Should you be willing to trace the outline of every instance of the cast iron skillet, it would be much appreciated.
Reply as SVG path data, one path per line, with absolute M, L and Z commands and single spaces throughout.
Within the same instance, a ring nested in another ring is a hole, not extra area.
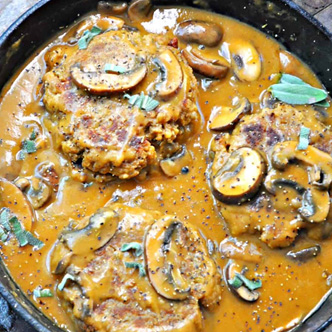
M 290 0 L 272 0 L 268 1 L 256 0 L 232 0 L 228 1 L 216 0 L 154 0 L 155 4 L 164 5 L 187 5 L 210 10 L 236 18 L 255 27 L 280 41 L 286 48 L 306 62 L 319 77 L 327 89 L 332 92 L 332 35 L 328 33 L 322 25 Z M 40 46 L 58 32 L 60 27 L 65 27 L 82 15 L 96 9 L 98 0 L 42 0 L 22 16 L 0 37 L 0 90 L 18 67 Z M 0 292 L 18 314 L 34 328 L 40 332 L 57 332 L 64 331 L 56 326 L 29 302 L 28 298 L 24 295 L 13 281 L 0 260 Z M 332 322 L 332 296 L 330 291 L 313 311 L 305 318 L 300 326 L 292 330 L 298 332 L 318 332 L 325 331 Z

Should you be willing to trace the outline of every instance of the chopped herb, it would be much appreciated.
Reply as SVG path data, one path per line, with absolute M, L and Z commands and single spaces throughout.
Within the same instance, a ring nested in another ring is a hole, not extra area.
M 79 49 L 82 50 L 86 49 L 93 38 L 101 33 L 102 31 L 103 30 L 98 27 L 94 26 L 91 30 L 85 30 L 81 38 L 79 39 L 78 44 Z
M 231 284 L 229 285 L 237 289 L 244 285 L 247 288 L 252 291 L 262 287 L 262 283 L 261 280 L 250 280 L 243 275 L 244 274 L 236 273 L 235 277 L 227 282 Z
M 261 280 L 250 280 L 243 275 L 244 274 L 236 273 L 236 275 L 243 283 L 248 289 L 252 291 L 262 287 L 262 283 Z
M 0 226 L 0 239 L 2 242 L 6 242 L 8 238 L 9 234 L 8 233 L 3 227 L 4 226 Z
M 21 145 L 22 147 L 19 153 L 19 160 L 21 160 L 25 159 L 27 153 L 28 154 L 36 153 L 37 149 L 35 141 L 31 140 L 24 140 Z
M 131 268 L 138 269 L 139 271 L 139 276 L 142 277 L 146 276 L 146 272 L 144 267 L 143 264 L 136 262 L 125 262 L 126 269 L 127 268 Z
M 121 251 L 124 252 L 131 250 L 131 249 L 135 250 L 135 256 L 138 257 L 142 255 L 143 253 L 143 248 L 141 244 L 137 242 L 130 242 L 132 243 L 123 244 L 121 248 Z
M 67 273 L 63 278 L 61 282 L 58 286 L 58 290 L 63 291 L 64 288 L 68 280 L 76 281 L 74 280 L 76 280 L 75 276 L 72 275 Z
M 28 240 L 24 230 L 23 229 L 21 225 L 21 224 L 16 216 L 12 216 L 9 220 L 9 222 L 12 228 L 12 230 L 19 243 L 20 246 L 22 247 L 27 245 L 28 244 Z
M 136 106 L 141 109 L 149 112 L 150 111 L 154 110 L 159 104 L 160 103 L 156 100 L 148 96 L 144 95 L 144 94 L 142 91 L 140 95 L 137 94 L 137 95 L 130 96 L 129 94 L 125 94 L 124 97 L 128 99 L 129 104 Z
M 33 130 L 31 134 L 30 135 L 30 140 L 35 140 L 37 136 L 37 133 Z
M 328 97 L 328 93 L 324 90 L 313 87 L 305 82 L 299 78 L 295 76 L 287 74 L 282 74 L 278 83 L 270 86 L 269 88 L 274 98 L 286 103 L 296 105 L 300 105 L 311 104 L 323 107 L 329 107 L 329 104 L 326 99 Z
M 40 298 L 53 297 L 53 295 L 50 289 L 45 289 L 37 288 L 33 291 L 33 294 L 36 298 Z
M 309 145 L 309 141 L 310 129 L 304 126 L 301 126 L 299 138 L 299 143 L 297 147 L 297 150 L 306 150 Z
M 106 65 L 105 63 L 104 71 L 108 73 L 108 72 L 113 73 L 117 73 L 122 74 L 126 72 L 127 71 L 126 68 L 112 64 L 107 63 Z
M 44 246 L 44 243 L 40 240 L 35 237 L 34 236 L 31 232 L 27 231 L 24 231 L 25 234 L 28 241 L 28 244 L 34 247 L 39 250 L 40 249 Z
M 9 232 L 11 231 L 11 227 L 9 223 L 10 215 L 10 210 L 7 208 L 3 208 L 0 215 L 0 222 L 4 229 Z
M 242 280 L 237 276 L 234 277 L 234 278 L 228 281 L 229 285 L 237 289 L 238 288 L 242 286 L 243 284 Z

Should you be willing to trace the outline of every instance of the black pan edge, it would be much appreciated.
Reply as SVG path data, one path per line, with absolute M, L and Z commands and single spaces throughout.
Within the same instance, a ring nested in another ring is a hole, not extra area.
M 24 61 L 23 59 L 29 56 L 41 45 L 58 32 L 60 26 L 65 26 L 77 18 L 77 13 L 84 14 L 96 8 L 97 0 L 41 0 L 16 20 L 0 37 L 0 60 L 2 64 L 0 68 L 0 91 L 15 71 Z M 321 60 L 324 59 L 324 54 L 332 54 L 332 34 L 319 22 L 308 13 L 290 0 L 271 0 L 277 9 L 288 11 L 290 17 L 294 18 L 303 25 L 303 29 L 310 28 L 313 38 L 318 38 L 324 45 L 322 51 L 318 48 L 306 58 L 296 49 L 304 46 L 300 43 L 292 49 L 292 44 L 287 38 L 287 34 L 278 35 L 273 26 L 266 29 L 262 28 L 263 24 L 275 20 L 275 17 L 267 15 L 263 9 L 256 9 L 253 0 L 224 1 L 216 0 L 205 0 L 209 8 L 222 14 L 229 15 L 252 25 L 262 31 L 274 37 L 311 66 L 328 89 L 332 92 L 332 73 L 326 73 L 326 68 L 332 68 L 332 56 L 328 60 L 325 68 L 321 66 Z M 0 293 L 8 302 L 16 313 L 24 318 L 26 322 L 40 332 L 58 332 L 63 331 L 53 323 L 31 304 L 28 299 L 12 280 L 1 261 L 0 256 Z M 167 5 L 171 4 L 186 5 L 197 7 L 197 2 L 193 0 L 154 0 L 156 4 Z M 48 19 L 50 28 L 46 32 L 38 28 L 37 19 L 44 20 L 43 25 Z M 319 54 L 319 59 L 315 60 L 318 64 L 318 68 L 310 61 L 313 54 Z M 21 40 L 18 47 L 11 52 L 11 48 L 14 43 Z M 330 324 L 329 320 L 320 327 L 316 327 L 320 332 L 324 330 L 324 324 Z M 69 11 L 60 11 L 64 5 Z M 36 23 L 35 32 L 31 27 Z M 257 12 L 262 12 L 262 16 L 257 16 Z M 31 33 L 25 34 L 28 29 Z M 310 38 L 302 43 L 308 42 Z M 58 11 L 54 9 L 58 6 Z M 256 11 L 256 16 L 252 13 Z M 287 22 L 287 17 L 283 22 Z M 206 5 L 200 7 L 206 8 Z

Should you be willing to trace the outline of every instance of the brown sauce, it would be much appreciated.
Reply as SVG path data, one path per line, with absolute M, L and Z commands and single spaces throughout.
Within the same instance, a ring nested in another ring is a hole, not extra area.
M 320 83 L 310 69 L 293 56 L 288 54 L 289 63 L 283 67 L 280 62 L 280 52 L 286 52 L 276 41 L 246 25 L 226 17 L 188 8 L 157 8 L 150 22 L 133 24 L 143 33 L 147 32 L 168 33 L 171 39 L 175 23 L 191 19 L 217 22 L 224 30 L 223 43 L 230 43 L 235 39 L 244 39 L 252 42 L 259 52 L 262 63 L 262 73 L 256 81 L 248 83 L 235 80 L 231 70 L 224 79 L 214 81 L 198 76 L 199 88 L 198 104 L 202 120 L 195 134 L 187 141 L 187 149 L 192 153 L 193 161 L 187 174 L 180 174 L 171 178 L 157 172 L 149 175 L 146 179 L 135 179 L 105 183 L 95 182 L 88 186 L 72 178 L 69 162 L 58 149 L 55 137 L 51 136 L 46 128 L 51 124 L 42 104 L 43 89 L 40 82 L 46 70 L 45 53 L 54 44 L 63 43 L 64 32 L 27 61 L 3 90 L 1 97 L 0 112 L 2 120 L 0 124 L 0 176 L 12 181 L 19 177 L 33 176 L 37 165 L 47 161 L 53 162 L 59 178 L 59 187 L 45 207 L 34 211 L 35 217 L 31 230 L 46 245 L 40 250 L 34 251 L 29 247 L 19 248 L 15 240 L 1 245 L 1 257 L 16 282 L 38 308 L 60 326 L 69 331 L 75 329 L 57 297 L 35 299 L 31 294 L 37 286 L 54 290 L 59 278 L 51 274 L 49 266 L 49 253 L 63 228 L 73 219 L 78 221 L 92 214 L 114 197 L 118 197 L 120 201 L 170 214 L 176 214 L 179 219 L 188 220 L 199 228 L 205 237 L 219 243 L 230 235 L 216 207 L 207 178 L 207 169 L 209 161 L 209 144 L 215 134 L 207 129 L 207 121 L 213 108 L 220 105 L 230 106 L 233 97 L 243 95 L 254 105 L 253 113 L 258 111 L 261 92 L 270 86 L 273 75 L 283 71 L 302 78 L 306 82 L 318 87 Z M 330 240 L 318 241 L 321 247 L 321 255 L 302 263 L 294 262 L 285 256 L 287 249 L 270 249 L 254 235 L 240 235 L 237 239 L 255 244 L 262 255 L 241 256 L 252 276 L 261 280 L 263 287 L 259 290 L 261 294 L 256 303 L 243 302 L 227 289 L 223 292 L 221 304 L 214 312 L 205 312 L 204 331 L 281 331 L 299 322 L 315 305 L 329 289 L 326 279 L 332 272 L 332 244 Z M 38 151 L 27 155 L 23 161 L 17 160 L 22 140 L 27 138 L 31 131 L 31 122 L 41 128 L 40 143 Z M 297 246 L 318 242 L 301 235 L 296 240 Z M 5 192 L 1 197 L 6 206 L 15 210 L 15 204 Z M 218 255 L 218 263 L 223 270 L 229 260 Z M 210 48 L 210 55 L 218 54 L 220 47 Z M 331 125 L 331 107 L 325 123 Z

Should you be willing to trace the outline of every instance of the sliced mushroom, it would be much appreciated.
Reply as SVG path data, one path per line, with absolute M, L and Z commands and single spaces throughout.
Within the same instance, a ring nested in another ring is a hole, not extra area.
M 177 93 L 182 84 L 183 78 L 183 74 L 181 66 L 177 58 L 174 54 L 170 49 L 165 49 L 154 61 L 160 69 L 162 82 L 158 83 L 157 87 L 158 95 L 163 98 L 170 97 Z
M 244 97 L 236 99 L 234 107 L 218 107 L 216 112 L 212 112 L 209 122 L 210 122 L 209 127 L 212 130 L 220 131 L 227 130 L 233 127 L 240 119 L 244 114 L 248 113 L 251 109 L 251 105 L 248 99 Z
M 63 242 L 59 241 L 57 241 L 51 253 L 50 259 L 50 263 L 51 271 L 54 274 L 63 274 L 66 270 L 67 268 L 70 264 L 73 254 L 69 249 Z
M 267 191 L 273 195 L 275 195 L 277 190 L 282 190 L 286 187 L 293 189 L 300 195 L 300 199 L 294 202 L 297 204 L 292 203 L 293 207 L 297 208 L 299 213 L 303 219 L 312 222 L 321 222 L 327 219 L 330 208 L 330 200 L 328 192 L 316 188 L 307 183 L 306 171 L 298 167 L 295 174 L 291 174 L 294 170 L 289 174 L 285 171 L 282 172 L 272 169 L 265 178 L 264 185 Z
M 236 76 L 242 81 L 247 82 L 251 82 L 257 80 L 261 74 L 262 66 L 259 53 L 251 42 L 242 39 L 240 40 L 236 40 L 231 43 L 229 47 L 231 55 L 233 69 Z
M 104 1 L 100 1 L 99 0 L 97 9 L 99 13 L 106 15 L 120 15 L 126 12 L 128 5 L 126 2 L 120 3 L 116 2 Z
M 257 301 L 260 295 L 260 293 L 256 290 L 252 290 L 247 287 L 244 283 L 239 283 L 237 286 L 236 283 L 233 283 L 236 278 L 243 274 L 240 269 L 239 265 L 232 261 L 231 261 L 226 265 L 224 275 L 225 273 L 225 279 L 230 290 L 240 298 L 245 301 L 248 302 L 253 302 Z
M 17 186 L 12 183 L 4 178 L 0 178 L 0 203 L 1 207 L 5 207 L 9 209 L 19 220 L 22 224 L 23 228 L 28 231 L 31 231 L 32 223 L 34 219 L 34 215 L 30 205 L 26 197 Z
M 317 244 L 317 245 L 310 246 L 302 249 L 288 251 L 286 255 L 288 257 L 292 259 L 293 260 L 301 262 L 305 262 L 314 257 L 318 257 L 316 256 L 319 255 L 321 251 L 321 246 Z
M 181 222 L 171 215 L 157 220 L 148 230 L 145 240 L 145 258 L 147 265 L 148 275 L 151 283 L 158 293 L 168 299 L 175 300 L 183 300 L 191 296 L 199 300 L 213 292 L 213 278 L 216 272 L 216 267 L 209 255 L 205 242 L 189 223 Z M 209 279 L 205 278 L 209 275 Z
M 177 175 L 181 173 L 182 169 L 191 165 L 192 163 L 192 157 L 191 153 L 187 150 L 185 146 L 182 146 L 182 147 L 179 152 L 176 153 L 176 154 L 169 158 L 164 159 L 160 162 L 160 166 L 163 172 L 168 176 L 172 177 Z
M 54 191 L 57 191 L 59 186 L 59 176 L 56 171 L 55 166 L 53 163 L 49 162 L 45 162 L 41 163 L 36 167 L 35 172 L 36 177 L 39 177 L 49 185 L 53 188 Z
M 127 90 L 132 88 L 139 84 L 144 78 L 147 72 L 146 68 L 147 67 L 143 64 L 134 69 L 123 74 L 112 74 L 97 72 L 84 72 L 80 67 L 76 65 L 71 68 L 71 75 L 76 85 L 81 88 L 91 93 L 98 95 L 103 95 Z
M 248 200 L 256 194 L 262 182 L 265 172 L 265 161 L 259 152 L 246 146 L 232 152 L 228 159 L 220 169 L 213 177 L 212 183 L 214 196 L 219 200 L 227 203 L 236 204 L 240 204 Z
M 77 229 L 64 232 L 61 236 L 60 241 L 66 244 L 72 253 L 78 255 L 78 254 L 82 255 L 90 253 L 104 246 L 114 235 L 117 229 L 119 220 L 118 219 L 118 214 L 114 211 L 108 208 L 99 209 L 98 212 L 89 218 L 89 222 L 87 226 L 81 229 Z
M 182 52 L 182 53 L 185 58 L 190 66 L 197 72 L 205 76 L 211 77 L 214 78 L 222 78 L 226 76 L 229 68 L 223 64 L 221 64 L 217 61 L 213 61 L 205 59 L 199 56 L 192 51 L 190 51 L 186 49 L 185 48 Z
M 42 207 L 47 203 L 50 198 L 52 194 L 52 193 L 48 185 L 45 184 L 42 180 L 35 177 L 32 177 L 30 181 L 30 185 L 27 189 L 23 190 L 34 209 L 38 209 Z
M 130 5 L 128 9 L 128 16 L 129 18 L 132 22 L 139 21 L 146 19 L 152 9 L 152 5 L 151 0 L 133 0 Z
M 266 90 L 261 94 L 260 99 L 260 106 L 262 109 L 266 108 L 270 109 L 274 109 L 276 107 L 278 100 L 273 97 L 271 92 L 267 90 Z
M 315 164 L 310 168 L 309 169 L 308 176 L 309 174 L 309 183 L 319 189 L 325 190 L 329 189 L 329 187 L 331 183 L 329 183 L 330 179 L 330 177 L 324 172 L 323 172 L 321 168 Z
M 177 27 L 174 33 L 180 40 L 186 43 L 195 43 L 211 47 L 217 46 L 222 39 L 223 35 L 223 32 L 220 26 L 214 23 L 210 22 L 201 21 L 195 20 L 189 20 L 180 23 Z

